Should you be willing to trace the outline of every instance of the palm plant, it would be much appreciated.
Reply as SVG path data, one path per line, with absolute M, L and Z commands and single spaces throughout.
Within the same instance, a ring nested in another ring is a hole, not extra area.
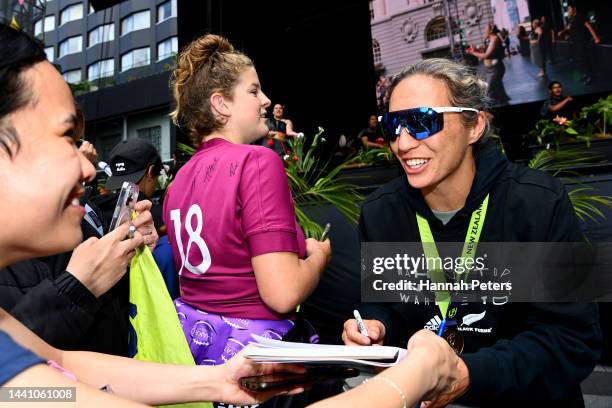
M 352 184 L 340 181 L 338 177 L 339 172 L 351 161 L 344 162 L 328 171 L 329 162 L 321 163 L 317 150 L 320 144 L 326 140 L 322 136 L 324 129 L 319 127 L 309 148 L 305 148 L 305 138 L 296 138 L 287 142 L 293 155 L 285 155 L 286 171 L 290 186 L 296 206 L 295 210 L 298 221 L 306 236 L 319 238 L 322 232 L 322 227 L 303 212 L 307 206 L 330 204 L 334 206 L 352 223 L 357 223 L 359 215 L 359 203 L 363 200 L 363 196 L 357 192 L 357 187 Z
M 386 164 L 391 163 L 395 160 L 395 156 L 391 150 L 388 144 L 387 144 L 377 148 L 361 149 L 359 152 L 350 162 L 351 164 L 356 163 L 365 165 Z
M 573 175 L 579 175 L 577 171 L 567 169 L 579 167 L 586 164 L 591 164 L 601 160 L 601 156 L 581 149 L 565 150 L 546 149 L 539 152 L 531 159 L 528 165 L 530 168 L 542 170 L 551 171 L 553 176 L 562 178 Z M 576 214 L 583 223 L 588 219 L 595 221 L 606 218 L 600 207 L 612 208 L 612 197 L 595 194 L 596 189 L 579 183 L 578 187 L 568 191 L 568 195 Z

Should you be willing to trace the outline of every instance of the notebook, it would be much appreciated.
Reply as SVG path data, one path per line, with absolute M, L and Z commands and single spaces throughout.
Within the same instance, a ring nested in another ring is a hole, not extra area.
M 255 341 L 246 350 L 245 357 L 257 362 L 278 363 L 330 364 L 334 364 L 357 367 L 391 367 L 403 359 L 408 352 L 404 349 L 387 346 L 349 346 L 286 342 L 267 338 L 256 335 L 252 335 Z

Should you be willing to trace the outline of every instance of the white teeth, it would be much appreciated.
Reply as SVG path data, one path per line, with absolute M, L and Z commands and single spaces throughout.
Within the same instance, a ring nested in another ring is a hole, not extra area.
M 72 198 L 71 205 L 75 206 L 79 206 L 80 204 L 80 202 L 78 198 L 74 198 L 73 200 Z
M 423 165 L 429 161 L 430 160 L 424 159 L 409 159 L 411 160 L 407 160 L 406 163 L 409 167 L 414 169 L 419 168 Z

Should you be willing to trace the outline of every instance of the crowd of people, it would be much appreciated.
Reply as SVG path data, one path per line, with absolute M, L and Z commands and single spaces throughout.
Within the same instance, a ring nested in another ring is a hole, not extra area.
M 122 141 L 111 152 L 107 189 L 114 192 L 127 180 L 140 186 L 135 218 L 108 231 L 117 195 L 91 196 L 96 149 L 83 139 L 84 119 L 60 73 L 47 61 L 42 43 L 6 25 L 0 25 L 0 169 L 0 216 L 5 230 L 0 239 L 0 340 L 0 385 L 20 387 L 76 387 L 78 406 L 134 406 L 206 401 L 234 404 L 258 404 L 277 396 L 305 392 L 301 384 L 267 392 L 251 392 L 239 387 L 240 377 L 281 372 L 304 373 L 300 365 L 256 364 L 243 356 L 253 335 L 288 340 L 303 323 L 297 310 L 316 288 L 333 252 L 333 243 L 305 237 L 298 223 L 282 157 L 285 137 L 303 137 L 284 116 L 284 105 L 277 103 L 267 118 L 271 102 L 264 92 L 252 60 L 219 35 L 206 34 L 182 49 L 170 83 L 176 105 L 171 119 L 188 134 L 197 152 L 175 175 L 160 206 L 151 203 L 162 167 L 160 155 L 150 143 L 137 139 Z M 360 242 L 465 242 L 476 229 L 476 242 L 579 242 L 583 239 L 576 216 L 562 184 L 547 174 L 509 162 L 490 139 L 492 117 L 486 112 L 493 101 L 508 100 L 503 84 L 508 34 L 489 24 L 483 49 L 468 51 L 486 64 L 487 82 L 480 80 L 469 67 L 444 59 L 427 59 L 405 68 L 390 81 L 381 76 L 376 89 L 381 116 L 371 115 L 367 126 L 358 136 L 366 149 L 389 145 L 404 173 L 368 196 L 363 204 L 358 227 Z M 441 407 L 453 402 L 482 406 L 513 406 L 524 404 L 583 406 L 580 383 L 592 370 L 602 350 L 596 304 L 524 303 L 456 305 L 437 299 L 434 304 L 366 303 L 360 305 L 366 331 L 347 315 L 341 338 L 346 345 L 391 345 L 408 349 L 407 358 L 349 391 L 307 402 L 318 408 L 355 406 L 408 407 L 423 401 L 426 407 Z M 149 246 L 162 270 L 196 366 L 167 365 L 128 359 L 128 264 L 141 246 Z M 570 115 L 572 98 L 563 96 L 560 82 L 553 82 L 542 115 Z M 487 331 L 461 331 L 454 313 L 482 316 Z M 482 216 L 480 224 L 472 222 L 476 212 Z M 431 328 L 431 319 L 445 324 Z

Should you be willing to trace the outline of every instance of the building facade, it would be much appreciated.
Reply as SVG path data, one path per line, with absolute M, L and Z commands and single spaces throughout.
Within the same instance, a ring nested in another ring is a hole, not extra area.
M 164 160 L 169 159 L 172 151 L 172 128 L 169 117 L 170 107 L 170 94 L 168 88 L 169 70 L 173 67 L 178 47 L 177 20 L 177 0 L 135 0 L 122 2 L 112 7 L 96 11 L 87 0 L 47 0 L 44 5 L 44 15 L 33 22 L 33 34 L 44 42 L 48 59 L 58 67 L 67 82 L 71 84 L 86 115 L 87 125 L 85 138 L 94 144 L 102 160 L 107 160 L 111 148 L 121 140 L 137 137 L 149 140 L 155 145 Z M 154 97 L 147 97 L 147 83 L 155 83 L 163 89 Z
M 391 76 L 397 73 L 405 66 L 419 61 L 425 58 L 438 57 L 462 58 L 462 47 L 468 44 L 479 45 L 483 43 L 486 25 L 493 22 L 493 13 L 490 1 L 482 0 L 371 0 L 370 5 L 372 44 L 375 68 L 381 73 L 387 76 Z

